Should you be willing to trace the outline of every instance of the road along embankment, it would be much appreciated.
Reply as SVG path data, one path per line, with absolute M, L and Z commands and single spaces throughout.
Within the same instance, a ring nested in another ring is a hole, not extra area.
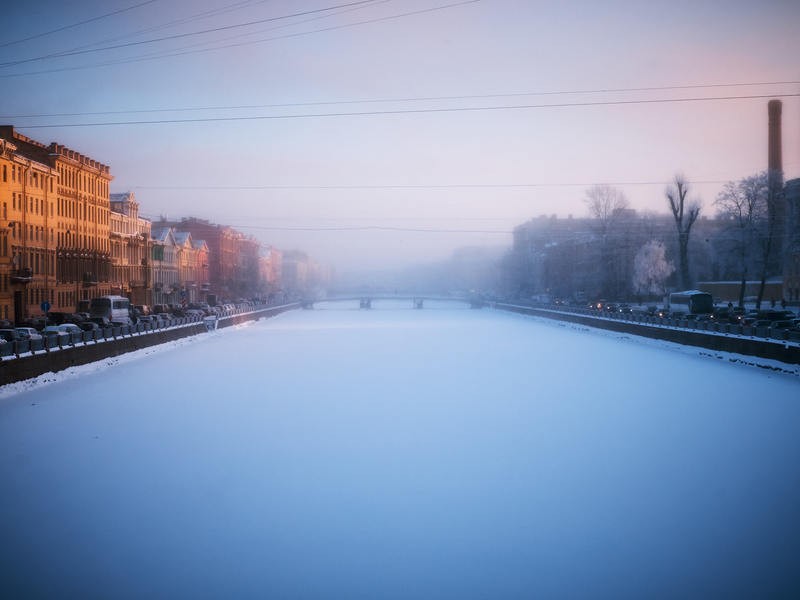
M 551 309 L 500 303 L 495 303 L 496 309 L 525 314 L 597 328 L 713 350 L 779 361 L 789 364 L 800 364 L 800 345 L 796 341 L 767 339 L 754 334 L 760 333 L 753 328 L 752 335 L 693 329 L 690 324 L 683 326 L 674 326 L 640 322 Z
M 0 385 L 26 380 L 46 373 L 59 371 L 72 367 L 90 363 L 195 335 L 206 334 L 209 330 L 209 321 L 201 319 L 181 319 L 178 325 L 163 328 L 121 327 L 110 328 L 99 335 L 86 332 L 81 336 L 72 336 L 69 341 L 44 340 L 31 349 L 28 341 L 16 348 L 24 351 L 4 356 L 0 362 Z M 218 328 L 229 327 L 249 321 L 272 317 L 288 310 L 299 308 L 299 303 L 273 307 L 266 307 L 240 311 L 219 317 L 214 325 Z

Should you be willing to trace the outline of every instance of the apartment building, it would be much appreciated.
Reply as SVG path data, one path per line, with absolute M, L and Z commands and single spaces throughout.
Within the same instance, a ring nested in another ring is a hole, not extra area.
M 46 301 L 52 304 L 56 293 L 56 251 L 54 219 L 58 173 L 40 153 L 25 152 L 25 141 L 17 139 L 11 131 L 0 131 L 0 261 L 0 318 L 11 321 L 19 321 L 41 312 L 41 305 Z
M 8 317 L 18 321 L 39 313 L 44 302 L 48 302 L 51 310 L 73 312 L 81 300 L 111 293 L 110 218 L 109 187 L 112 177 L 108 166 L 55 142 L 45 145 L 18 132 L 11 126 L 0 126 L 3 163 L 9 173 L 3 182 L 0 202 L 6 202 L 7 211 L 4 223 L 11 232 L 9 243 L 10 262 L 2 268 L 9 274 L 12 301 Z M 0 311 L 4 302 L 0 298 Z
M 134 305 L 152 305 L 152 278 L 150 271 L 151 225 L 150 221 L 139 216 L 139 205 L 133 192 L 110 194 L 110 241 L 112 265 L 111 270 L 111 280 L 114 293 L 129 297 Z

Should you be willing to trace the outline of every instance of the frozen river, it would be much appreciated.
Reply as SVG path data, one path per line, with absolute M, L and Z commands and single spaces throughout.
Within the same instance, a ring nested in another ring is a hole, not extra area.
M 703 352 L 505 313 L 428 302 L 424 310 L 410 310 L 410 303 L 377 302 L 373 311 L 357 310 L 357 304 L 331 304 L 193 338 L 57 376 L 56 383 L 0 389 L 0 597 L 89 598 L 652 598 L 771 597 L 800 592 L 800 378 L 705 356 Z

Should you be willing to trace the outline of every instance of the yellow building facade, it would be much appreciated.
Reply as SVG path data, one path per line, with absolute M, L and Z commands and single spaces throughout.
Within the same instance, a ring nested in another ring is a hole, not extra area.
M 90 298 L 111 293 L 110 222 L 109 187 L 112 178 L 108 166 L 57 143 L 45 145 L 19 133 L 10 126 L 0 126 L 0 147 L 2 151 L 0 170 L 0 209 L 4 209 L 0 237 L 0 317 L 19 322 L 42 314 L 42 303 L 47 301 L 52 311 L 75 312 L 81 301 L 87 302 Z M 8 245 L 7 255 L 3 254 L 4 244 Z M 5 286 L 6 274 L 10 283 Z
M 56 283 L 55 257 L 54 216 L 58 173 L 45 162 L 20 152 L 16 140 L 7 138 L 0 133 L 0 208 L 2 212 L 0 224 L 0 318 L 13 322 L 41 313 L 41 306 L 43 302 L 52 300 Z

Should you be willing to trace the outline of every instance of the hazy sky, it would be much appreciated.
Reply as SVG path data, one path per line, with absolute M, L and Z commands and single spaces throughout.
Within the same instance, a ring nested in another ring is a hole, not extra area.
M 800 3 L 792 1 L 538 2 L 531 0 L 369 0 L 230 1 L 107 1 L 15 3 L 4 8 L 4 36 L 0 44 L 0 120 L 41 142 L 58 141 L 111 166 L 113 191 L 135 191 L 145 217 L 195 216 L 231 225 L 284 249 L 301 248 L 342 270 L 441 259 L 461 245 L 510 245 L 510 229 L 540 214 L 585 215 L 584 196 L 591 183 L 618 183 L 635 208 L 665 212 L 664 185 L 679 170 L 687 175 L 710 216 L 721 183 L 766 169 L 767 98 L 783 96 L 783 147 L 786 178 L 800 177 Z M 691 98 L 766 96 L 696 101 Z

